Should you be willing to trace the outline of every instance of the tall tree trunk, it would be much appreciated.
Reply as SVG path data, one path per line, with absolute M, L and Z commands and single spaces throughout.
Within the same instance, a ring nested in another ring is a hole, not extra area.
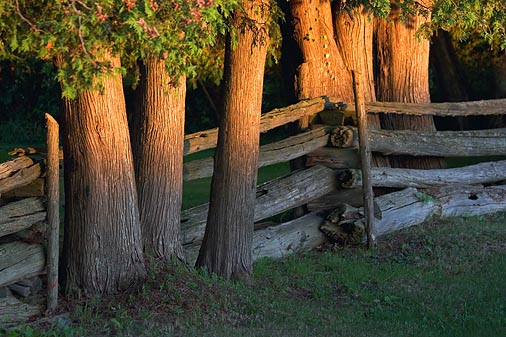
M 197 266 L 206 266 L 209 271 L 227 278 L 238 279 L 248 279 L 252 270 L 252 242 L 254 223 L 254 210 L 256 190 L 260 121 L 264 70 L 268 41 L 269 2 L 265 0 L 248 0 L 243 3 L 244 12 L 237 11 L 232 19 L 232 27 L 237 31 L 237 40 L 233 47 L 230 36 L 227 40 L 225 60 L 224 89 L 224 104 L 221 116 L 214 171 L 211 189 L 211 197 L 205 234 L 197 262 Z
M 81 288 L 86 294 L 103 293 L 112 293 L 126 289 L 144 278 L 146 273 L 144 265 L 135 180 L 121 76 L 111 75 L 101 80 L 102 90 L 88 90 L 79 93 L 77 98 L 73 100 L 64 99 L 63 107 L 65 126 L 64 143 L 65 161 L 65 205 L 64 276 L 67 291 L 74 292 Z M 115 57 L 110 60 L 116 68 L 120 66 L 120 59 Z
M 337 43 L 338 49 L 348 70 L 354 70 L 361 76 L 360 83 L 363 83 L 364 98 L 366 102 L 372 102 L 376 101 L 376 97 L 374 85 L 373 60 L 373 29 L 372 14 L 370 15 L 363 6 L 359 6 L 350 10 L 350 14 L 342 8 L 342 4 L 338 1 L 335 6 L 338 7 L 333 10 L 334 16 L 335 38 Z M 373 166 L 384 167 L 389 166 L 387 158 L 379 154 L 374 154 L 372 161 Z M 370 129 L 381 129 L 380 120 L 379 115 L 368 115 L 368 124 Z M 353 91 L 346 96 L 351 96 L 353 101 Z
M 177 82 L 173 82 L 166 69 L 164 60 L 148 56 L 141 68 L 141 84 L 139 88 L 138 105 L 133 117 L 132 140 L 139 204 L 140 218 L 145 254 L 151 256 L 167 260 L 173 257 L 184 258 L 179 229 L 180 225 L 180 214 L 182 199 L 182 178 L 186 82 L 184 77 L 179 78 Z
M 297 67 L 296 86 L 298 99 L 306 99 L 324 95 L 336 97 L 345 102 L 353 102 L 353 95 L 351 73 L 347 70 L 334 38 L 333 23 L 330 0 L 295 0 L 289 2 L 294 30 L 294 37 L 302 53 L 303 63 Z
M 403 23 L 400 18 L 400 9 L 396 1 L 391 1 L 391 10 L 388 20 L 377 19 L 376 30 L 378 65 L 377 90 L 377 99 L 381 101 L 421 103 L 430 102 L 429 83 L 429 40 L 420 41 L 414 35 L 418 28 L 424 23 L 430 20 L 430 16 L 426 18 L 420 14 L 412 16 L 408 16 Z M 419 117 L 391 115 L 386 114 L 382 119 L 382 125 L 385 129 L 396 130 L 406 129 L 410 130 L 431 131 L 436 129 L 432 117 Z M 433 157 L 419 157 L 415 158 L 395 156 L 389 158 L 392 167 L 425 168 L 444 168 L 444 160 Z

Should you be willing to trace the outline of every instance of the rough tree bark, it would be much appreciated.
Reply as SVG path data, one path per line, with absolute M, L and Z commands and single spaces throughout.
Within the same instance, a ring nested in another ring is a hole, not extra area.
M 354 70 L 359 77 L 359 81 L 363 84 L 364 102 L 376 102 L 376 97 L 374 85 L 373 60 L 373 24 L 372 17 L 363 6 L 359 6 L 351 9 L 349 13 L 343 9 L 337 9 L 333 11 L 334 15 L 335 38 L 337 42 L 338 49 L 344 60 L 344 62 L 349 71 Z M 372 165 L 378 167 L 384 167 L 389 166 L 387 158 L 376 153 L 372 158 Z M 368 127 L 372 129 L 381 129 L 380 120 L 379 115 L 368 115 Z M 339 1 L 335 3 L 342 8 L 342 2 Z M 353 95 L 348 102 L 353 102 L 354 98 Z
M 376 34 L 378 63 L 377 82 L 377 100 L 382 101 L 424 103 L 430 102 L 429 83 L 429 40 L 419 41 L 414 35 L 418 28 L 424 23 L 430 20 L 430 14 L 428 18 L 420 14 L 408 16 L 404 22 L 400 19 L 401 11 L 397 1 L 391 1 L 391 10 L 388 20 L 380 19 L 376 21 Z M 400 130 L 435 131 L 435 125 L 432 117 L 419 117 L 386 115 L 381 117 L 383 129 Z M 441 168 L 445 166 L 444 160 L 433 158 L 414 158 L 394 156 L 389 158 L 392 167 L 421 168 Z
M 347 69 L 334 38 L 334 33 L 330 1 L 326 0 L 315 2 L 310 0 L 289 1 L 295 40 L 302 54 L 302 63 L 298 66 L 295 84 L 298 99 L 305 99 L 323 95 L 334 96 L 344 102 L 353 102 L 353 96 L 351 74 Z
M 86 294 L 103 293 L 113 293 L 127 288 L 145 277 L 145 269 L 143 257 L 133 162 L 130 144 L 121 76 L 117 74 L 106 77 L 101 80 L 102 90 L 88 90 L 80 92 L 75 100 L 64 99 L 63 106 L 65 129 L 63 142 L 65 155 L 65 233 L 63 255 L 63 265 L 64 281 L 68 292 L 77 292 L 79 288 Z M 110 57 L 114 67 L 120 67 L 119 57 Z
M 210 205 L 206 229 L 203 242 L 197 261 L 197 266 L 206 266 L 209 271 L 227 278 L 238 279 L 248 279 L 252 270 L 252 245 L 259 145 L 259 136 L 264 68 L 268 42 L 269 1 L 264 0 L 252 0 L 243 2 L 244 12 L 238 10 L 232 18 L 231 24 L 237 33 L 233 49 L 230 35 L 227 39 L 224 81 L 224 104 L 221 116 L 217 150 L 215 160 L 215 168 L 212 180 Z
M 139 205 L 140 218 L 145 254 L 166 260 L 172 257 L 184 258 L 180 237 L 179 227 L 182 198 L 182 181 L 185 105 L 186 82 L 184 77 L 179 78 L 176 83 L 167 72 L 164 60 L 149 56 L 141 67 L 141 84 L 138 90 L 138 105 L 133 118 L 132 141 Z

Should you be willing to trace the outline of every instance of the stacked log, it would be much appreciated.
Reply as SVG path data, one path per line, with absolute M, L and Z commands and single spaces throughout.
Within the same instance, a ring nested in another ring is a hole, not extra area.
M 46 259 L 42 243 L 45 232 L 46 209 L 42 196 L 44 192 L 40 165 L 27 156 L 23 156 L 7 162 L 0 164 L 0 316 L 5 324 L 23 321 L 34 315 L 39 314 L 42 308 L 40 304 L 26 303 L 21 299 L 36 294 L 40 290 L 42 282 L 38 276 L 45 273 Z

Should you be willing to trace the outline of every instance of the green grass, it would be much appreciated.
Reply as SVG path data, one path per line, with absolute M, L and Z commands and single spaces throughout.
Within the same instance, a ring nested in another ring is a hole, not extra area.
M 330 246 L 323 252 L 315 252 L 292 256 L 279 260 L 263 259 L 255 263 L 253 280 L 249 284 L 229 282 L 204 272 L 173 265 L 151 269 L 146 285 L 130 293 L 78 302 L 66 301 L 71 317 L 49 325 L 24 327 L 11 335 L 36 336 L 82 335 L 87 336 L 325 336 L 422 336 L 505 336 L 506 329 L 506 214 L 488 217 L 457 219 L 404 230 L 381 240 L 377 250 L 368 251 L 361 247 L 344 247 Z

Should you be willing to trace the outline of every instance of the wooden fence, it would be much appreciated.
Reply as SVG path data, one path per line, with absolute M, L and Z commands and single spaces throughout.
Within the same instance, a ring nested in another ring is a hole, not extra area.
M 306 168 L 258 186 L 255 213 L 256 226 L 254 235 L 253 254 L 255 259 L 266 256 L 286 256 L 298 250 L 312 249 L 330 239 L 346 242 L 360 242 L 364 239 L 360 160 L 358 153 L 358 138 L 356 128 L 352 126 L 324 124 L 319 115 L 334 115 L 331 121 L 343 121 L 355 116 L 354 104 L 348 104 L 344 112 L 335 98 L 322 97 L 305 101 L 264 114 L 261 121 L 261 133 L 282 125 L 309 117 L 312 121 L 310 130 L 274 143 L 260 146 L 259 168 L 305 156 Z M 506 160 L 455 169 L 437 170 L 418 170 L 383 168 L 372 168 L 372 186 L 396 188 L 400 191 L 375 198 L 376 220 L 376 237 L 395 230 L 414 225 L 433 218 L 488 213 L 506 209 L 506 189 L 504 185 L 488 186 L 506 180 Z M 369 143 L 373 152 L 419 156 L 470 157 L 501 155 L 506 156 L 506 129 L 469 131 L 444 131 L 432 132 L 369 130 Z M 457 103 L 411 104 L 401 103 L 370 103 L 365 106 L 369 114 L 386 113 L 451 117 L 506 115 L 506 99 Z M 204 234 L 208 205 L 205 204 L 183 211 L 181 224 L 183 241 L 189 261 L 194 261 Z M 185 155 L 217 146 L 217 129 L 186 135 Z M 189 180 L 212 176 L 213 158 L 206 158 L 185 163 L 184 179 Z M 305 204 L 310 212 L 302 217 L 289 222 L 265 228 L 260 221 Z
M 330 240 L 357 243 L 364 241 L 363 196 L 360 188 L 362 181 L 356 129 L 352 126 L 345 126 L 340 122 L 355 115 L 354 105 L 350 103 L 344 111 L 335 99 L 323 97 L 305 101 L 264 114 L 261 120 L 261 132 L 266 132 L 280 126 L 303 119 L 312 120 L 310 129 L 288 138 L 260 147 L 259 167 L 270 165 L 304 157 L 306 167 L 257 186 L 253 255 L 255 259 L 267 256 L 280 257 L 302 250 L 312 249 Z M 395 188 L 395 192 L 375 197 L 375 237 L 435 218 L 489 213 L 506 209 L 506 161 L 495 161 L 456 169 L 424 170 L 372 168 L 372 186 Z M 36 276 L 46 272 L 46 257 L 42 247 L 47 225 L 41 167 L 26 155 L 0 165 L 0 317 L 9 316 L 10 320 L 21 321 L 42 310 L 39 302 L 26 303 L 11 295 L 26 296 L 37 291 L 42 281 Z M 428 132 L 369 130 L 370 150 L 384 154 L 427 155 L 446 157 L 498 155 L 506 156 L 506 128 L 493 130 Z M 476 115 L 506 115 L 506 100 L 476 102 L 428 104 L 373 103 L 366 105 L 368 113 L 394 113 L 456 117 Z M 208 203 L 182 211 L 181 234 L 188 261 L 195 261 L 204 234 Z M 185 136 L 184 155 L 216 147 L 218 130 L 212 129 Z M 213 158 L 205 158 L 184 163 L 184 181 L 213 176 Z M 288 222 L 266 227 L 264 220 L 302 205 L 307 205 L 309 213 Z M 331 123 L 324 124 L 323 115 L 330 115 Z

